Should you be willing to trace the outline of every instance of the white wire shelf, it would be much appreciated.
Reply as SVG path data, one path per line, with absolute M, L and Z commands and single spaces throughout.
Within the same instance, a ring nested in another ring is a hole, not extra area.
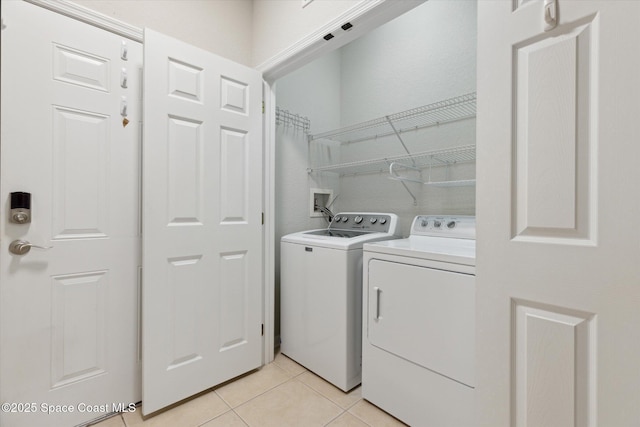
M 475 117 L 476 111 L 476 92 L 466 94 L 431 104 L 371 120 L 335 130 L 308 136 L 309 141 L 321 139 L 326 139 L 348 143 L 364 141 L 415 130 Z
M 435 167 L 474 162 L 476 155 L 476 148 L 474 144 L 446 149 L 427 151 L 413 154 L 409 154 L 366 160 L 357 161 L 331 165 L 310 167 L 307 172 L 331 172 L 339 174 L 341 176 L 349 176 L 373 173 L 388 172 L 391 164 L 399 164 L 411 169 L 424 169 L 430 167 Z M 448 186 L 455 186 L 455 181 L 445 181 L 438 183 L 428 183 L 433 185 Z M 459 185 L 470 185 L 473 183 L 462 184 L 462 180 Z

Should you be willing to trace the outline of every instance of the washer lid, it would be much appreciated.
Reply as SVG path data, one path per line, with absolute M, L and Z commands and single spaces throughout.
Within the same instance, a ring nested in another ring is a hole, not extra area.
M 346 250 L 361 249 L 365 243 L 397 238 L 398 237 L 388 233 L 372 232 L 355 232 L 360 234 L 350 237 L 339 237 L 326 234 L 327 229 L 321 229 L 295 233 L 283 236 L 281 240 L 282 243 L 290 243 L 308 246 L 321 247 L 332 249 Z M 331 230 L 333 233 L 337 230 Z M 315 234 L 316 230 L 319 233 Z M 338 232 L 345 232 L 343 230 Z
M 356 237 L 368 234 L 371 232 L 355 231 L 350 230 L 328 229 L 323 229 L 321 230 L 315 230 L 302 233 L 308 235 L 322 236 L 344 238 L 349 238 Z

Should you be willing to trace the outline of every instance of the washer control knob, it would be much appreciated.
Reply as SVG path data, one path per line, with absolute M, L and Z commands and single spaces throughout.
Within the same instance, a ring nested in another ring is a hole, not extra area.
M 341 218 L 342 217 L 336 216 L 335 216 L 333 220 L 333 222 L 340 222 Z
M 375 224 L 377 222 L 377 218 L 372 217 L 371 219 L 370 217 L 370 222 L 371 224 Z
M 360 224 L 363 220 L 364 219 L 360 216 L 356 216 L 354 219 L 354 220 L 356 224 Z
M 441 221 L 437 220 L 435 220 L 434 223 L 434 227 L 436 228 L 440 228 L 442 224 Z
M 424 219 L 422 220 L 420 225 L 423 227 L 427 227 L 428 225 L 428 220 Z
M 385 224 L 387 221 L 387 219 L 385 218 L 380 218 L 379 223 L 381 224 Z
M 447 223 L 447 227 L 450 229 L 451 229 L 455 228 L 456 224 L 456 222 L 455 221 L 451 221 Z
M 342 222 L 345 223 L 348 221 L 348 217 L 347 216 L 343 216 L 345 217 L 342 217 Z

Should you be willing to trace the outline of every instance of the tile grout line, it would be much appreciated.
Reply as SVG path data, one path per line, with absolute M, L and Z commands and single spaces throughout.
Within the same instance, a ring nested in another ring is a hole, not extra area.
M 327 425 L 334 421 L 345 413 L 347 412 L 368 426 L 371 427 L 370 424 L 356 415 L 349 411 L 359 403 L 365 399 L 361 397 L 353 403 L 348 406 L 344 409 L 340 404 L 329 397 L 325 395 L 320 391 L 298 379 L 297 378 L 301 376 L 306 373 L 310 373 L 317 376 L 315 373 L 303 367 L 304 371 L 298 374 L 290 379 L 295 379 L 299 382 L 306 386 L 317 393 L 321 396 L 328 400 L 332 403 L 340 408 L 343 412 L 329 422 Z M 284 370 L 287 369 L 281 366 L 275 361 L 271 362 L 277 365 Z M 322 378 L 318 376 L 320 378 L 324 381 L 327 381 Z M 298 363 L 291 359 L 294 363 Z
M 249 427 L 249 426 L 245 420 L 237 413 L 235 411 L 233 408 L 228 408 L 230 409 L 198 425 L 198 427 L 201 427 L 208 423 L 221 417 L 231 412 L 235 414 L 242 421 L 245 426 Z
M 233 409 L 229 407 L 229 410 L 226 411 L 213 417 L 213 418 L 207 420 L 197 425 L 200 427 L 222 416 L 228 413 L 233 410 Z M 225 404 L 227 403 L 223 401 Z M 229 406 L 228 404 L 227 406 Z
M 300 366 L 303 370 L 302 372 L 296 373 L 293 372 L 280 365 L 277 362 L 273 361 L 275 362 L 271 362 L 286 372 L 289 373 L 295 377 L 296 377 L 310 371 L 298 364 L 298 366 Z M 294 362 L 295 363 L 297 364 L 298 363 Z
M 348 406 L 347 408 L 343 408 L 336 402 L 335 402 L 328 397 L 324 396 L 332 402 L 339 406 L 344 411 L 326 424 L 325 423 L 325 427 L 327 426 L 338 418 L 342 416 L 346 413 L 347 413 L 363 423 L 367 426 L 372 427 L 371 424 L 370 424 L 363 419 L 358 416 L 354 413 L 350 412 L 350 408 L 351 409 L 361 402 L 365 400 L 365 399 L 361 397 L 353 403 Z M 319 391 L 317 392 L 321 394 Z
M 243 402 L 239 404 L 234 407 L 224 399 L 221 395 L 217 393 L 217 390 L 214 390 L 216 393 L 223 401 L 226 404 L 235 412 L 235 409 L 240 407 L 265 394 L 295 378 L 297 376 L 293 376 L 288 378 L 284 381 L 273 386 L 262 392 Z M 284 370 L 285 372 L 290 373 L 282 368 L 278 366 L 279 368 Z
M 339 403 L 334 400 L 328 396 L 325 396 L 320 390 L 316 390 L 313 386 L 307 384 L 299 380 L 299 381 L 316 391 L 329 400 L 341 408 L 347 411 L 364 399 L 360 397 L 353 403 L 349 405 L 345 408 Z M 324 381 L 328 384 L 332 386 L 333 385 L 321 377 L 311 371 L 306 371 L 308 372 Z M 348 396 L 350 392 L 354 390 L 361 385 L 357 385 L 359 386 L 355 387 L 348 392 L 345 392 L 339 389 L 343 393 Z M 301 375 L 303 374 L 299 374 L 296 378 Z
M 363 398 L 361 398 L 361 400 L 349 408 L 350 409 L 354 406 L 361 401 L 365 401 L 368 404 L 374 407 L 379 411 L 386 415 L 392 419 L 398 422 L 402 425 L 407 427 L 411 427 L 405 423 L 401 420 L 397 418 L 393 415 L 387 412 L 381 408 L 374 404 L 368 401 Z M 365 420 L 360 417 L 356 414 L 352 412 L 349 412 L 359 420 L 371 427 L 371 424 L 370 424 Z
M 246 425 L 244 426 L 250 427 L 250 425 L 248 421 L 243 418 L 240 414 L 235 411 L 235 409 L 232 409 L 232 410 L 237 417 Z
M 350 414 L 360 421 L 367 425 L 371 427 L 371 425 L 366 421 L 360 417 L 356 414 L 351 412 L 349 412 Z
M 366 400 L 362 397 L 360 397 L 357 401 L 352 404 L 347 408 L 344 410 L 348 411 L 362 401 Z
M 332 422 L 336 421 L 339 418 L 346 414 L 348 414 L 352 416 L 364 424 L 369 427 L 373 427 L 372 425 L 367 422 L 356 415 L 352 413 L 345 409 L 343 412 L 336 417 L 331 420 L 326 424 L 323 426 L 325 427 L 329 426 Z
M 217 396 L 231 409 L 233 409 L 233 408 L 230 403 L 225 400 L 224 397 L 219 394 L 217 389 L 214 389 L 213 391 L 216 395 Z
M 342 407 L 312 387 L 302 382 L 303 381 L 296 380 L 297 382 L 310 390 L 314 393 L 326 400 L 330 403 L 342 411 L 340 415 L 345 411 Z M 296 378 L 292 378 L 293 381 Z
M 335 417 L 330 420 L 325 424 L 324 423 L 324 427 L 326 427 L 333 422 L 345 414 L 346 410 L 343 409 L 342 412 Z
M 236 412 L 236 409 L 273 390 L 289 382 L 295 381 L 310 389 L 313 392 L 319 395 L 327 400 L 331 403 L 335 405 L 335 403 L 326 397 L 307 385 L 296 379 L 299 376 L 310 371 L 304 371 L 298 374 L 294 374 L 278 365 L 278 367 L 284 370 L 284 371 L 293 375 L 285 381 L 276 385 L 273 387 L 236 406 L 237 407 L 231 409 L 242 421 L 247 427 L 251 427 L 248 420 L 244 419 L 240 413 Z M 343 409 L 337 405 L 340 409 Z

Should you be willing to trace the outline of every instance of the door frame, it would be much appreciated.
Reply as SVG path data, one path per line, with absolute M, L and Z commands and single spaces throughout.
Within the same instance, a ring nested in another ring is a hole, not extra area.
M 265 107 L 263 130 L 264 155 L 263 188 L 264 227 L 263 236 L 263 293 L 264 297 L 263 320 L 265 328 L 263 343 L 263 364 L 269 363 L 274 360 L 275 302 L 275 152 L 276 141 L 275 128 L 276 80 L 344 45 L 421 4 L 427 0 L 415 0 L 399 2 L 391 0 L 362 0 L 351 8 L 319 28 L 315 29 L 293 44 L 264 62 L 254 67 L 263 74 L 263 99 Z M 33 4 L 144 44 L 143 29 L 67 0 L 23 0 Z M 354 26 L 349 30 L 342 30 L 341 26 L 349 22 Z M 322 37 L 331 32 L 335 36 L 328 42 Z
M 395 1 L 391 0 L 363 0 L 339 16 L 312 32 L 273 57 L 255 67 L 258 71 L 262 72 L 264 81 L 265 129 L 264 136 L 264 169 L 265 247 L 264 251 L 265 331 L 265 364 L 274 359 L 275 319 L 275 248 L 277 243 L 275 239 L 275 161 L 276 133 L 275 119 L 276 101 L 276 84 L 277 80 L 332 51 L 336 50 L 363 35 L 423 3 L 428 0 Z M 349 22 L 354 26 L 349 30 L 342 30 L 341 26 Z M 322 38 L 329 33 L 335 36 L 328 41 Z

